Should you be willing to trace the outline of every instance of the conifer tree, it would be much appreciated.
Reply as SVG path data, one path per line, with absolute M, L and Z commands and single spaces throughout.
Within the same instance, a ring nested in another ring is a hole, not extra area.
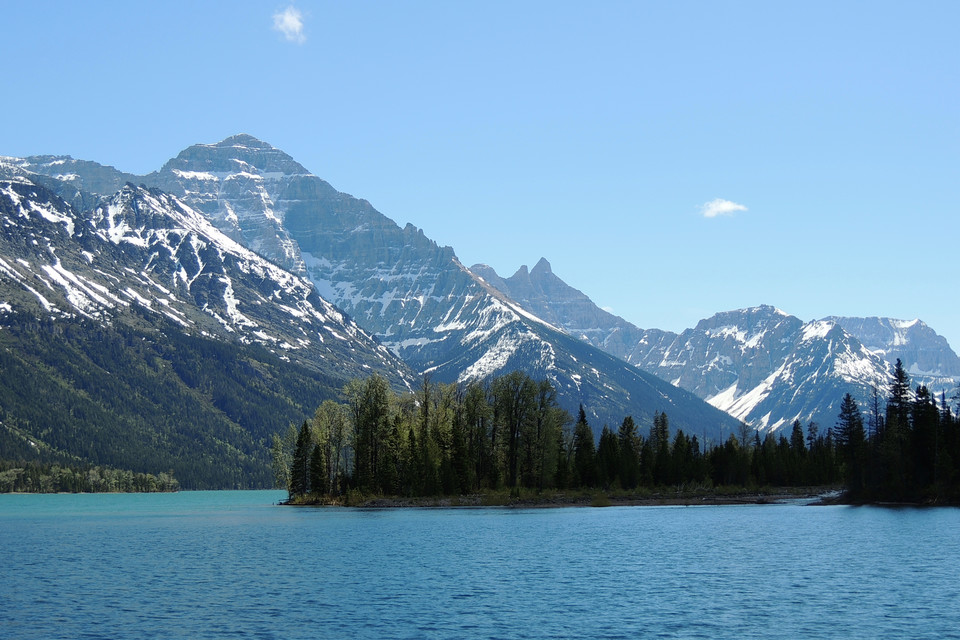
M 309 462 L 312 448 L 310 428 L 308 422 L 304 421 L 298 433 L 291 466 L 290 475 L 289 494 L 291 498 L 307 494 L 310 489 L 310 467 Z
M 618 474 L 620 463 L 620 458 L 619 443 L 617 438 L 606 424 L 603 428 L 596 453 L 597 461 L 597 478 L 599 486 L 607 488 L 618 482 Z
M 309 491 L 314 493 L 323 494 L 328 493 L 324 454 L 323 450 L 319 442 L 313 446 L 309 462 Z
M 632 416 L 626 416 L 623 421 L 618 432 L 618 440 L 620 457 L 618 474 L 623 488 L 632 489 L 638 486 L 640 479 L 640 454 L 642 443 Z
M 653 481 L 658 486 L 663 486 L 670 483 L 671 467 L 669 432 L 669 420 L 666 413 L 656 411 L 650 433 L 650 440 L 653 452 Z
M 849 491 L 856 496 L 861 495 L 865 487 L 865 445 L 866 441 L 862 414 L 856 402 L 850 394 L 846 393 L 841 403 L 835 438 L 837 447 L 841 462 L 844 466 L 844 477 Z
M 578 419 L 574 427 L 573 450 L 573 463 L 576 485 L 587 488 L 595 486 L 596 480 L 596 458 L 594 438 L 592 430 L 587 421 L 582 403 L 579 408 Z

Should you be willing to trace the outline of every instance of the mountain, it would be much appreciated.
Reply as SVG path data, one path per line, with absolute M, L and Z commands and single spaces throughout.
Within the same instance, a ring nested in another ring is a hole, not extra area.
M 643 365 L 762 431 L 774 431 L 787 428 L 796 420 L 833 426 L 843 394 L 848 393 L 865 402 L 874 386 L 882 392 L 889 386 L 889 368 L 886 362 L 870 352 L 836 323 L 825 321 L 804 322 L 773 307 L 762 306 L 716 314 L 680 334 L 665 348 L 661 345 L 652 346 L 641 355 Z
M 726 312 L 707 319 L 680 334 L 652 329 L 644 330 L 597 307 L 585 294 L 571 287 L 554 274 L 545 258 L 505 279 L 483 264 L 464 269 L 450 247 L 439 247 L 414 226 L 400 227 L 365 201 L 337 191 L 280 150 L 243 133 L 214 144 L 198 144 L 184 150 L 155 173 L 135 179 L 172 194 L 203 214 L 229 237 L 256 250 L 296 274 L 308 277 L 323 297 L 338 304 L 414 370 L 444 382 L 481 378 L 516 368 L 551 379 L 559 389 L 562 403 L 572 412 L 581 401 L 595 424 L 616 423 L 626 413 L 647 421 L 655 410 L 666 411 L 675 425 L 696 433 L 716 418 L 636 369 L 655 375 L 764 430 L 782 429 L 795 419 L 834 423 L 836 403 L 846 391 L 863 400 L 873 385 L 885 388 L 889 359 L 908 355 L 851 328 L 852 319 L 829 319 L 809 324 L 769 307 Z M 26 158 L 27 167 L 69 185 L 113 185 L 130 177 L 109 167 L 66 157 Z M 950 351 L 937 347 L 941 360 L 902 358 L 915 376 L 927 371 L 930 382 L 950 383 Z M 732 424 L 727 421 L 711 435 L 719 438 Z M 77 198 L 65 189 L 60 195 Z
M 108 195 L 117 192 L 127 183 L 139 183 L 138 176 L 120 171 L 113 167 L 86 160 L 78 160 L 68 156 L 41 155 L 24 159 L 5 157 L 0 160 L 7 165 L 7 170 L 17 167 L 30 174 L 30 179 L 38 184 L 45 186 L 72 205 L 76 210 L 83 211 L 96 206 L 99 194 Z
M 549 322 L 570 335 L 577 337 L 608 353 L 647 370 L 641 363 L 642 355 L 658 345 L 664 348 L 676 337 L 675 333 L 653 329 L 644 330 L 621 318 L 600 308 L 585 294 L 569 285 L 553 273 L 551 265 L 545 258 L 541 258 L 531 271 L 524 264 L 509 278 L 501 278 L 491 266 L 478 264 L 469 267 L 472 272 L 498 290 L 515 300 L 524 308 Z
M 541 259 L 531 271 L 522 266 L 512 277 L 504 279 L 487 265 L 474 265 L 471 270 L 494 287 L 515 299 L 522 307 L 546 319 L 567 332 L 697 395 L 717 407 L 763 431 L 785 429 L 795 420 L 834 424 L 841 399 L 848 392 L 865 402 L 874 384 L 883 392 L 887 386 L 889 365 L 831 319 L 808 323 L 769 306 L 720 313 L 679 334 L 654 329 L 645 331 L 597 307 L 588 297 L 556 277 L 546 259 Z
M 629 361 L 629 355 L 643 339 L 653 339 L 655 332 L 643 331 L 625 320 L 597 307 L 587 295 L 567 284 L 553 273 L 550 263 L 542 257 L 531 271 L 524 265 L 511 277 L 503 280 L 489 265 L 479 264 L 470 267 L 470 271 L 497 289 L 518 302 L 526 309 L 573 336 L 577 337 L 613 355 Z
M 865 318 L 832 316 L 824 320 L 835 322 L 857 338 L 868 349 L 888 362 L 892 363 L 899 359 L 910 376 L 913 383 L 926 385 L 933 393 L 946 392 L 950 397 L 960 383 L 960 359 L 950 346 L 946 339 L 919 319 L 909 320 L 874 317 Z
M 569 336 L 481 280 L 459 263 L 451 247 L 440 247 L 412 224 L 401 227 L 366 202 L 339 191 L 310 173 L 283 152 L 248 135 L 237 135 L 215 144 L 198 144 L 187 149 L 142 181 L 174 195 L 207 216 L 223 232 L 297 273 L 306 273 L 322 296 L 338 305 L 419 373 L 428 374 L 441 383 L 479 379 L 518 369 L 537 377 L 548 377 L 558 389 L 561 404 L 573 413 L 582 402 L 598 432 L 603 423 L 617 425 L 628 414 L 641 421 L 651 421 L 655 411 L 667 412 L 674 427 L 719 438 L 738 423 L 693 396 Z
M 92 463 L 154 473 L 173 469 L 184 487 L 270 486 L 271 480 L 265 452 L 268 437 L 308 414 L 350 378 L 380 371 L 398 389 L 410 386 L 410 370 L 374 338 L 317 293 L 311 282 L 284 270 L 227 237 L 198 212 L 162 191 L 126 184 L 112 195 L 100 196 L 76 188 L 91 181 L 38 175 L 26 170 L 38 163 L 1 159 L 0 164 L 0 341 L 3 366 L 0 370 L 0 443 L 3 456 Z M 71 203 L 97 202 L 85 211 Z M 90 163 L 76 169 L 102 171 Z M 107 176 L 99 185 L 115 186 Z

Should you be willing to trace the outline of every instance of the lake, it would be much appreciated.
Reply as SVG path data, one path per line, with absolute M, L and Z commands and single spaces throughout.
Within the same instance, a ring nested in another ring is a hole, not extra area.
M 798 504 L 684 507 L 387 509 L 295 508 L 276 506 L 284 491 L 119 495 L 0 495 L 0 639 L 113 638 L 960 638 L 960 508 L 815 507 Z

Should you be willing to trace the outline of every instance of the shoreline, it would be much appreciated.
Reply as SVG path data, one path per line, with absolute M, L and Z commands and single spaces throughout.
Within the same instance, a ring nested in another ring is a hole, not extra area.
M 617 507 L 630 506 L 698 506 L 755 505 L 796 503 L 807 505 L 842 504 L 840 490 L 835 487 L 811 487 L 809 488 L 756 490 L 736 492 L 715 492 L 707 491 L 685 492 L 658 492 L 640 495 L 609 495 L 602 492 L 513 497 L 499 493 L 485 493 L 454 496 L 418 497 L 380 496 L 372 497 L 339 498 L 308 496 L 281 502 L 283 506 L 318 507 L 344 507 L 370 509 L 416 508 L 480 508 L 485 507 L 508 508 Z

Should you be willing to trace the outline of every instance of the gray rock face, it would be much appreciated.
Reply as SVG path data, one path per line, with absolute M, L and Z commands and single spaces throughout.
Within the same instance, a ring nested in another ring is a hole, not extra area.
M 935 394 L 943 390 L 950 396 L 960 382 L 960 359 L 950 346 L 946 339 L 920 320 L 903 320 L 875 317 L 863 318 L 834 316 L 825 319 L 837 323 L 854 336 L 868 349 L 890 363 L 900 359 L 904 368 L 909 374 L 913 383 L 927 385 Z
M 301 275 L 306 274 L 297 244 L 283 226 L 288 209 L 297 205 L 303 197 L 312 195 L 310 187 L 317 188 L 307 171 L 286 154 L 248 135 L 240 134 L 213 145 L 194 144 L 166 163 L 160 171 L 144 177 L 144 181 L 182 199 L 207 217 L 223 232 L 256 252 L 269 257 L 287 270 Z
M 554 381 L 562 404 L 572 412 L 582 402 L 599 430 L 603 423 L 617 424 L 627 415 L 651 420 L 655 411 L 667 411 L 674 426 L 718 438 L 737 423 L 694 397 L 568 336 L 519 305 L 461 265 L 451 248 L 438 246 L 413 225 L 401 228 L 365 201 L 340 193 L 279 151 L 248 136 L 235 136 L 215 145 L 196 145 L 186 150 L 146 181 L 173 193 L 202 212 L 224 232 L 272 260 L 310 278 L 322 296 L 338 305 L 417 371 L 446 382 L 480 379 L 518 369 Z
M 344 380 L 376 369 L 398 386 L 407 386 L 411 377 L 405 365 L 334 306 L 321 299 L 310 282 L 284 270 L 222 234 L 205 217 L 163 192 L 127 185 L 111 196 L 102 197 L 94 209 L 82 213 L 26 174 L 0 166 L 0 209 L 4 231 L 0 238 L 0 283 L 5 304 L 55 318 L 78 315 L 106 322 L 142 322 L 136 318 L 144 315 L 175 323 L 185 333 L 248 344 L 258 344 L 284 358 Z
M 840 400 L 846 392 L 865 402 L 873 385 L 883 391 L 889 383 L 889 366 L 834 323 L 825 321 L 806 323 L 773 307 L 760 307 L 721 313 L 701 321 L 695 328 L 684 331 L 666 348 L 658 347 L 645 354 L 644 361 L 675 384 L 689 389 L 715 406 L 763 431 L 788 428 L 795 419 L 805 423 L 812 420 L 830 426 L 835 422 Z
M 479 264 L 471 267 L 471 271 L 482 278 L 492 286 L 518 302 L 526 309 L 564 331 L 632 364 L 637 364 L 630 356 L 643 340 L 658 340 L 660 332 L 655 330 L 651 335 L 628 322 L 596 306 L 588 296 L 567 284 L 552 272 L 551 264 L 542 257 L 531 271 L 524 264 L 511 278 L 503 279 L 488 265 Z
M 86 160 L 77 160 L 68 155 L 64 156 L 43 155 L 45 156 L 33 156 L 23 159 L 9 159 L 22 168 L 32 173 L 54 178 L 64 184 L 55 186 L 69 193 L 68 186 L 83 192 L 105 195 L 117 192 L 127 183 L 139 184 L 141 180 L 139 176 L 120 171 L 113 167 Z
M 700 321 L 696 327 L 677 334 L 654 329 L 645 331 L 600 309 L 583 293 L 563 283 L 543 258 L 532 271 L 523 266 L 511 278 L 500 278 L 490 266 L 478 265 L 470 268 L 487 282 L 558 327 L 681 388 L 763 431 L 786 429 L 796 420 L 806 423 L 812 420 L 829 426 L 834 423 L 842 396 L 848 392 L 865 403 L 874 384 L 884 393 L 888 382 L 888 364 L 831 321 L 806 323 L 771 306 L 725 312 Z

